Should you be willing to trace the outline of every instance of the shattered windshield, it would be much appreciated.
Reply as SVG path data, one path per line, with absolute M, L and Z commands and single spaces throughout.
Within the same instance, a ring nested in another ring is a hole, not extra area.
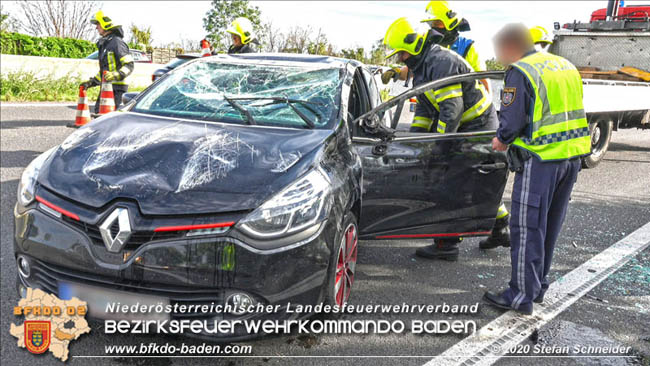
M 269 126 L 324 129 L 332 127 L 338 111 L 338 98 L 341 80 L 338 68 L 326 67 L 291 66 L 260 62 L 252 63 L 229 63 L 222 60 L 206 61 L 201 60 L 176 70 L 140 98 L 132 111 L 137 112 L 172 117 L 242 124 L 253 124 Z

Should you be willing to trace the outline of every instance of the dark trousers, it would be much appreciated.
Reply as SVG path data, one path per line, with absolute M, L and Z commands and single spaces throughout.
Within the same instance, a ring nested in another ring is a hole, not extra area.
M 511 304 L 512 308 L 524 311 L 532 310 L 532 301 L 547 290 L 549 286 L 548 274 L 550 270 L 556 241 L 562 227 L 571 193 L 580 168 L 580 159 L 555 162 L 542 162 L 535 157 L 531 157 L 524 164 L 523 171 L 516 173 L 512 196 L 512 203 L 510 223 L 511 237 L 511 253 L 512 271 L 509 287 L 503 295 Z
M 115 108 L 118 109 L 120 106 L 122 102 L 122 95 L 128 91 L 128 86 L 117 85 L 113 85 L 113 89 L 114 97 Z M 94 109 L 95 113 L 99 113 L 99 107 L 101 94 L 100 92 L 100 96 L 96 101 Z

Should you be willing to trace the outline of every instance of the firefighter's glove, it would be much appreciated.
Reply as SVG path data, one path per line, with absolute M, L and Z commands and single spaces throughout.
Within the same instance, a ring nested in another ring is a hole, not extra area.
M 94 86 L 95 86 L 92 79 L 85 81 L 80 84 L 80 87 L 82 87 L 86 90 Z
M 113 72 L 107 72 L 104 76 L 104 80 L 108 82 L 117 81 L 121 80 L 121 76 L 119 72 L 115 71 Z
M 401 70 L 400 68 L 394 67 L 382 73 L 381 78 L 383 84 L 388 84 L 391 80 L 396 82 L 399 78 Z

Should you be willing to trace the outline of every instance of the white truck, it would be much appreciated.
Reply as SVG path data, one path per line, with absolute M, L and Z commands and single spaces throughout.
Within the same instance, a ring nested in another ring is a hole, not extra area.
M 650 70 L 650 6 L 619 7 L 618 1 L 609 1 L 608 9 L 600 9 L 593 12 L 589 23 L 574 22 L 565 24 L 562 28 L 556 22 L 553 42 L 548 51 L 567 59 L 577 66 L 583 76 L 584 104 L 590 126 L 592 141 L 592 155 L 583 160 L 583 167 L 590 168 L 595 166 L 600 162 L 607 151 L 612 132 L 621 128 L 650 129 Z M 650 132 L 647 132 L 648 147 L 650 147 Z M 631 67 L 633 76 L 628 75 Z

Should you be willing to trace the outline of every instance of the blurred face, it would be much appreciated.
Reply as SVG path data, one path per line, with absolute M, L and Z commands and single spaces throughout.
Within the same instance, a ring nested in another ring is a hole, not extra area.
M 511 43 L 506 43 L 500 42 L 502 43 L 495 44 L 495 54 L 498 62 L 505 66 L 513 63 L 519 60 L 523 56 L 521 52 L 515 47 Z
M 241 38 L 240 36 L 235 34 L 231 34 L 231 38 L 232 40 L 233 46 L 238 47 L 242 45 Z

